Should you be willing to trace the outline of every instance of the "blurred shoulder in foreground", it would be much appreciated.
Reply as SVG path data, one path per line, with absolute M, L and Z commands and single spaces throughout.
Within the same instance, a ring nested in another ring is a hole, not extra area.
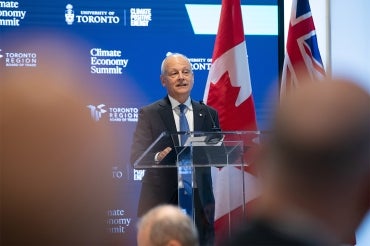
M 37 55 L 37 68 L 1 68 L 0 99 L 0 114 L 1 202 L 1 245 L 94 245 L 107 242 L 109 236 L 107 233 L 106 212 L 116 198 L 109 168 L 116 159 L 117 148 L 112 130 L 104 124 L 98 124 L 91 119 L 90 112 L 86 107 L 96 92 L 83 85 L 88 81 L 76 67 L 74 62 L 79 63 L 78 59 L 72 62 L 71 58 L 74 50 L 60 40 L 53 40 L 49 36 L 48 43 L 43 44 L 41 39 L 31 39 L 28 46 L 32 40 L 40 46 L 45 45 Z M 51 54 L 56 54 L 55 50 L 59 52 L 60 56 L 52 58 Z M 16 46 L 18 50 L 22 50 L 23 46 Z
M 263 189 L 258 209 L 254 214 L 254 218 L 237 234 L 230 240 L 229 245 L 277 245 L 325 245 L 354 244 L 354 238 L 355 232 L 370 207 L 370 95 L 351 81 L 343 79 L 327 79 L 304 84 L 283 98 L 274 118 L 272 135 L 265 147 L 264 155 L 258 164 L 260 179 Z

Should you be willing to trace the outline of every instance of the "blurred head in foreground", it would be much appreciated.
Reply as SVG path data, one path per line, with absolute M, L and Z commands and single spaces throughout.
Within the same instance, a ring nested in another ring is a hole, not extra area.
M 1 68 L 0 99 L 0 144 L 1 174 L 0 184 L 1 194 L 1 245 L 93 245 L 106 243 L 109 236 L 107 232 L 106 213 L 116 196 L 111 178 L 110 165 L 116 161 L 113 133 L 106 125 L 93 122 L 86 106 L 94 96 L 94 92 L 82 85 L 86 80 L 70 61 L 71 55 L 74 51 L 69 47 L 63 45 L 61 40 L 48 40 L 48 45 L 39 40 L 33 40 L 40 45 L 44 45 L 43 50 L 37 53 L 37 67 L 25 68 Z M 56 59 L 50 59 L 50 55 L 57 50 L 64 50 L 63 54 Z M 22 50 L 22 46 L 17 46 L 15 50 Z M 31 40 L 28 45 L 32 45 Z
M 322 81 L 317 81 L 304 83 L 283 98 L 274 118 L 272 133 L 265 147 L 264 155 L 258 166 L 262 188 L 262 193 L 254 222 L 247 225 L 244 231 L 234 238 L 231 246 L 239 243 L 272 244 L 282 243 L 328 245 L 353 242 L 354 234 L 369 208 L 370 198 L 370 95 L 351 81 L 340 79 L 326 79 Z
M 350 238 L 363 217 L 369 208 L 370 198 L 370 126 L 370 95 L 352 82 L 340 79 L 327 80 L 321 82 L 307 83 L 282 99 L 280 107 L 277 112 L 272 136 L 268 151 L 268 160 L 264 167 L 266 195 L 267 203 L 275 204 L 277 209 L 291 206 L 308 215 L 319 222 L 336 240 L 343 242 Z
M 148 211 L 140 220 L 138 226 L 138 232 L 137 236 L 138 246 L 198 246 L 198 237 L 196 229 L 190 218 L 177 207 L 172 205 L 160 205 Z

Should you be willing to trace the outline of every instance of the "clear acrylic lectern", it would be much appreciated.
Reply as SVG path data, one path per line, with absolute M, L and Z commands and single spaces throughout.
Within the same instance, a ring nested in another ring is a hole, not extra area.
M 186 192 L 187 189 L 193 190 L 199 188 L 199 192 L 203 192 L 200 189 L 207 175 L 212 173 L 213 189 L 216 197 L 215 211 L 216 220 L 220 217 L 226 218 L 228 226 L 227 233 L 230 233 L 232 228 L 243 220 L 244 216 L 237 216 L 234 218 L 231 213 L 237 209 L 245 215 L 245 195 L 246 185 L 244 181 L 245 169 L 248 165 L 254 161 L 256 151 L 258 148 L 260 139 L 260 133 L 255 131 L 234 131 L 230 132 L 180 132 L 173 134 L 163 132 L 146 150 L 138 159 L 134 164 L 134 168 L 139 169 L 162 168 L 177 168 L 178 177 L 179 207 L 183 209 L 194 221 L 197 207 L 194 203 L 194 192 Z M 167 157 L 160 162 L 155 162 L 155 154 L 169 146 L 173 148 Z M 186 135 L 187 140 L 184 146 L 180 146 L 179 141 L 181 135 Z M 181 199 L 184 190 L 186 194 L 190 194 L 190 201 L 186 199 Z M 185 180 L 185 175 L 190 181 Z

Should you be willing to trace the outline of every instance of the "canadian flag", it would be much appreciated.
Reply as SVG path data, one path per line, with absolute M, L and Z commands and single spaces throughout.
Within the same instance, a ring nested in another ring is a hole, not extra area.
M 247 52 L 242 19 L 240 0 L 222 0 L 221 15 L 212 58 L 212 62 L 207 81 L 203 99 L 206 104 L 213 107 L 218 111 L 221 129 L 224 131 L 252 131 L 257 130 L 256 118 L 250 76 Z M 233 220 L 232 216 L 238 216 L 240 221 L 240 211 L 243 206 L 258 196 L 257 180 L 255 176 L 247 171 L 244 174 L 244 191 L 243 188 L 243 178 L 240 174 L 240 169 L 233 167 L 218 169 L 213 169 L 213 177 L 214 191 L 216 203 L 215 214 L 215 225 L 216 243 L 226 239 L 224 238 L 229 233 L 230 221 Z M 243 191 L 245 195 L 245 202 L 242 197 Z

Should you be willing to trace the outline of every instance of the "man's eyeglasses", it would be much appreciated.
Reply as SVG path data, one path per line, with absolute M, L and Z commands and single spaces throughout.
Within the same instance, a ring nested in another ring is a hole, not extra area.
M 188 76 L 192 75 L 192 71 L 188 69 L 185 69 L 181 71 L 174 70 L 166 73 L 166 75 L 170 77 L 171 78 L 177 78 L 181 75 L 180 74 L 185 77 L 190 77 Z

